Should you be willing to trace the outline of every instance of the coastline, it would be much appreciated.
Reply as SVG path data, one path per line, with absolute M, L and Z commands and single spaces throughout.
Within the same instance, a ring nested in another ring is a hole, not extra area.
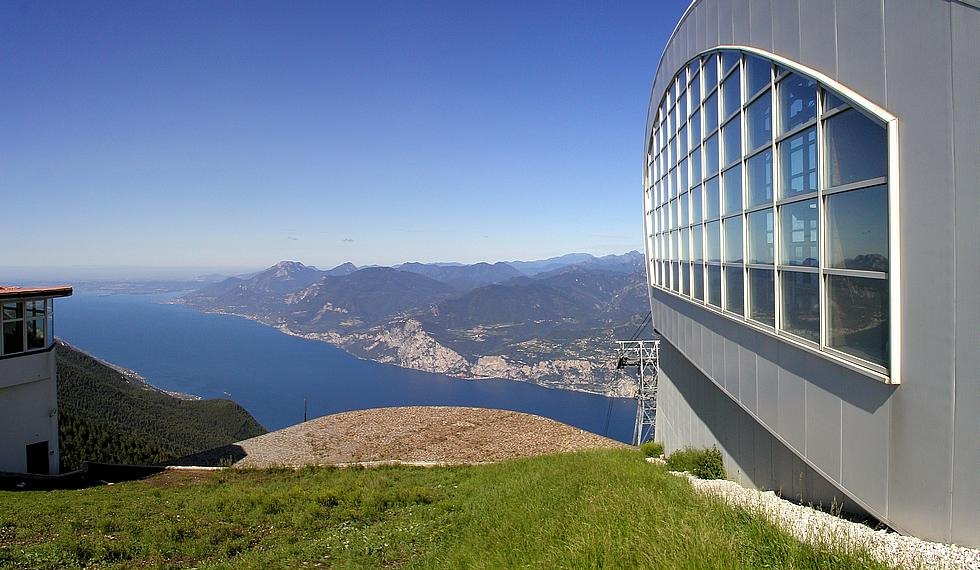
M 548 382 L 539 382 L 532 378 L 509 378 L 486 376 L 473 376 L 454 373 L 447 371 L 431 370 L 417 367 L 403 366 L 398 363 L 376 359 L 357 354 L 351 351 L 344 345 L 331 339 L 342 338 L 340 334 L 335 332 L 315 333 L 304 333 L 293 330 L 283 323 L 272 323 L 253 315 L 238 313 L 220 309 L 201 309 L 182 302 L 177 297 L 162 304 L 178 305 L 202 313 L 228 315 L 255 322 L 274 329 L 289 336 L 322 342 L 339 349 L 349 355 L 361 360 L 394 366 L 405 369 L 439 374 L 463 381 L 506 380 L 533 384 L 543 388 L 579 392 L 611 398 L 631 398 L 632 394 L 617 393 L 614 389 L 605 391 L 585 389 L 571 385 L 564 385 Z

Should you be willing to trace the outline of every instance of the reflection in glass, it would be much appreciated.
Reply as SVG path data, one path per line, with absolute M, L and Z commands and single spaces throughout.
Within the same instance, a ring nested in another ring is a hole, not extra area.
M 867 188 L 828 195 L 826 205 L 827 237 L 827 267 L 843 269 L 852 269 L 884 272 L 888 271 L 888 205 L 887 184 Z
M 824 92 L 824 112 L 846 105 L 847 103 L 837 96 L 829 91 L 825 89 Z
M 725 249 L 724 262 L 732 262 L 741 263 L 743 259 L 743 247 L 742 220 L 741 216 L 736 216 L 724 219 L 724 251 Z
M 696 185 L 700 183 L 702 177 L 701 166 L 701 156 L 700 147 L 694 149 L 694 152 L 690 155 L 691 173 L 691 184 Z
M 727 166 L 733 162 L 739 160 L 741 156 L 741 134 L 740 121 L 736 119 L 726 124 L 722 130 L 724 159 L 723 164 Z
M 747 97 L 751 96 L 770 83 L 770 73 L 771 65 L 767 60 L 747 54 L 745 64 Z
M 717 91 L 705 99 L 703 110 L 704 116 L 704 134 L 711 133 L 718 125 Z
M 677 106 L 678 124 L 682 124 L 686 121 L 688 116 L 687 99 L 687 95 L 686 90 L 680 94 Z
M 688 149 L 687 127 L 685 124 L 680 130 L 678 137 L 679 144 L 678 155 L 680 157 L 687 155 Z
M 703 230 L 701 225 L 695 225 L 692 229 L 692 259 L 696 262 L 700 262 L 704 261 L 703 246 Z
M 719 171 L 719 152 L 718 133 L 710 137 L 705 141 L 704 148 L 704 164 L 705 176 L 712 176 Z
M 706 93 L 716 86 L 718 81 L 717 64 L 716 56 L 713 54 L 706 57 L 703 62 L 704 91 Z
M 26 316 L 31 317 L 43 316 L 45 313 L 45 300 L 39 300 L 37 301 L 30 301 L 26 303 Z
M 781 231 L 780 253 L 781 263 L 787 265 L 805 266 L 816 267 L 818 263 L 818 216 L 816 199 L 812 199 L 780 206 L 779 212 Z
M 726 288 L 725 309 L 729 311 L 740 315 L 744 315 L 744 300 L 743 271 L 741 266 L 730 266 L 725 268 L 725 284 Z
M 675 291 L 675 292 L 679 292 L 680 288 L 680 283 L 679 268 L 678 263 L 674 262 L 670 263 L 671 271 L 671 289 Z
M 854 109 L 848 109 L 828 119 L 825 124 L 827 172 L 830 186 L 837 186 L 879 177 L 887 176 L 887 133 L 885 128 L 862 113 Z
M 705 219 L 710 219 L 717 218 L 720 214 L 719 178 L 717 176 L 706 181 L 704 186 L 705 198 Z
M 701 141 L 700 111 L 696 111 L 691 117 L 689 125 L 690 131 L 691 147 L 693 148 L 699 145 Z
M 772 137 L 772 122 L 771 97 L 766 93 L 746 108 L 746 128 L 747 146 L 748 150 L 752 150 L 770 142 Z
M 680 292 L 684 295 L 690 295 L 690 263 L 681 263 L 680 267 L 681 277 L 681 290 Z
M 889 361 L 889 292 L 887 279 L 864 278 L 834 275 L 829 275 L 827 284 L 829 300 L 828 316 L 829 320 L 829 334 L 828 345 L 838 350 L 886 367 Z
M 819 342 L 820 319 L 819 314 L 819 279 L 818 274 L 788 271 L 782 271 L 780 275 L 781 307 L 781 316 L 780 329 L 805 339 L 815 342 Z
M 816 117 L 816 86 L 815 82 L 799 75 L 792 74 L 780 82 L 779 86 L 781 133 L 785 133 L 800 125 Z
M 700 103 L 700 92 L 699 75 L 695 73 L 692 76 L 692 81 L 689 88 L 690 96 L 690 110 L 696 110 Z
M 704 274 L 703 276 L 704 266 L 702 263 L 695 263 L 693 267 L 693 289 L 692 293 L 695 298 L 699 300 L 704 300 Z
M 2 305 L 2 317 L 4 320 L 13 319 L 18 319 L 23 318 L 24 307 L 22 302 L 4 302 Z
M 722 75 L 723 75 L 738 64 L 740 53 L 732 51 L 721 51 Z
M 737 165 L 724 172 L 723 176 L 724 194 L 725 199 L 724 208 L 724 213 L 727 214 L 738 212 L 742 210 L 742 195 L 741 172 L 741 166 Z
M 779 143 L 781 182 L 781 197 L 785 198 L 804 193 L 817 191 L 817 156 L 816 133 L 815 128 L 810 128 Z
M 678 170 L 677 193 L 685 192 L 688 188 L 688 177 L 687 160 L 685 159 L 678 164 Z
M 44 325 L 45 319 L 43 318 L 31 319 L 26 321 L 27 325 L 27 350 L 31 350 L 44 348 L 45 344 Z
M 679 202 L 679 225 L 684 226 L 689 225 L 688 200 L 689 194 L 685 193 L 680 195 Z
M 774 272 L 770 270 L 749 268 L 749 318 L 769 326 L 775 326 Z
M 24 331 L 24 321 L 19 320 L 8 322 L 3 322 L 3 355 L 16 353 L 24 351 L 23 335 Z
M 721 266 L 709 265 L 707 267 L 708 303 L 721 309 Z
M 772 150 L 768 149 L 748 159 L 746 163 L 749 207 L 770 203 L 773 197 L 772 176 Z
M 682 261 L 690 261 L 690 253 L 688 237 L 689 228 L 684 228 L 679 231 L 679 259 Z
M 691 190 L 690 195 L 691 219 L 693 224 L 699 224 L 702 220 L 702 192 L 700 186 L 696 186 Z
M 756 264 L 772 264 L 774 260 L 774 222 L 772 208 L 753 212 L 747 214 L 748 262 Z
M 741 107 L 740 84 L 740 71 L 735 71 L 732 75 L 725 80 L 722 86 L 723 101 L 724 111 L 722 117 L 727 118 L 737 111 Z
M 720 221 L 714 221 L 706 224 L 706 257 L 708 262 L 721 262 L 721 244 Z

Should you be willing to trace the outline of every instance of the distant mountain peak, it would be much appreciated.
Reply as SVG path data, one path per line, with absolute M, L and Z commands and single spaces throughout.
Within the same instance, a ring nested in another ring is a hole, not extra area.
M 348 275 L 354 272 L 358 271 L 358 267 L 350 262 L 345 262 L 331 269 L 324 272 L 326 275 L 337 276 L 341 276 Z

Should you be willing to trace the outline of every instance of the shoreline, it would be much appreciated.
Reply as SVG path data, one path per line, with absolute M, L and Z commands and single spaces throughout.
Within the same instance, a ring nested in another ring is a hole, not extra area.
M 344 347 L 318 335 L 318 333 L 303 333 L 292 330 L 286 324 L 273 324 L 265 321 L 255 316 L 218 309 L 200 309 L 184 303 L 180 302 L 178 297 L 162 304 L 178 305 L 203 314 L 216 314 L 232 316 L 251 321 L 274 329 L 289 336 L 323 343 L 338 349 L 355 358 L 377 364 L 394 366 L 403 369 L 438 374 L 458 380 L 469 381 L 502 380 L 532 384 L 547 389 L 562 390 L 583 393 L 615 399 L 633 399 L 629 396 L 622 396 L 599 391 L 557 386 L 553 384 L 537 382 L 529 379 L 460 376 L 445 372 L 438 372 L 403 366 L 389 362 L 383 362 L 352 353 Z

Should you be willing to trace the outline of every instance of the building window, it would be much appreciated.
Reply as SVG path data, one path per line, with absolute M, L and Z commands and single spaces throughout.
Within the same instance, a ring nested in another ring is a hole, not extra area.
M 651 122 L 650 156 L 645 187 L 667 186 L 669 197 L 651 202 L 654 213 L 647 218 L 654 265 L 670 264 L 668 271 L 651 271 L 652 286 L 671 291 L 768 332 L 888 375 L 890 361 L 889 179 L 888 125 L 881 118 L 803 73 L 784 69 L 758 53 L 716 49 L 688 63 L 676 77 Z M 655 247 L 660 242 L 679 244 L 680 250 Z M 678 170 L 665 177 L 659 163 Z M 667 227 L 657 224 L 666 209 Z M 674 105 L 679 94 L 685 102 Z
M 0 327 L 2 331 L 0 338 L 0 354 L 9 355 L 46 348 L 53 340 L 52 300 L 41 299 L 24 301 L 7 301 L 0 303 Z

